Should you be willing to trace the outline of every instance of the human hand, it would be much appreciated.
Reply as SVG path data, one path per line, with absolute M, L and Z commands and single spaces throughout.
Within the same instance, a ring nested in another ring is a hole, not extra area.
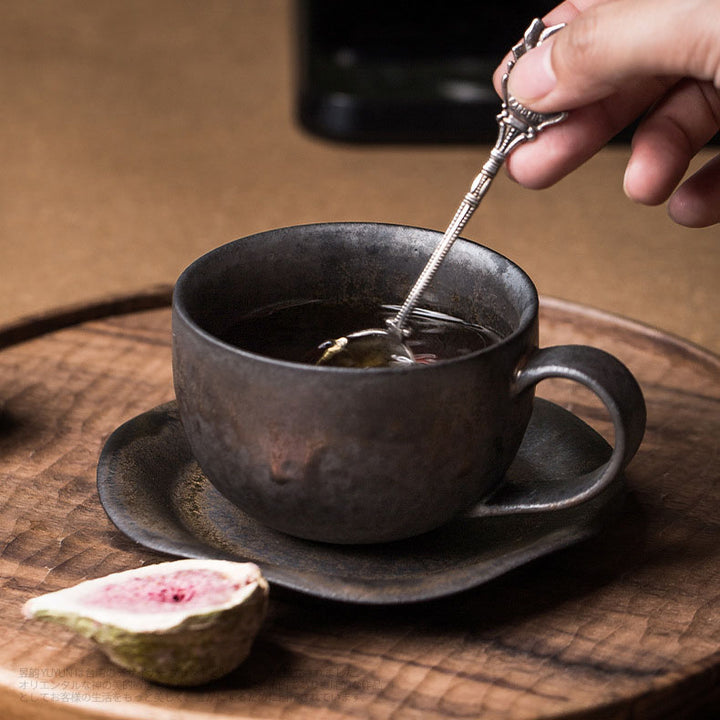
M 701 227 L 720 222 L 720 156 L 715 157 L 679 187 L 691 159 L 720 129 L 720 0 L 565 0 L 544 18 L 546 25 L 568 22 L 568 26 L 518 60 L 509 77 L 509 91 L 523 104 L 539 112 L 571 110 L 565 123 L 549 128 L 534 141 L 517 148 L 507 160 L 507 170 L 523 186 L 541 188 L 549 186 L 585 162 L 623 128 L 647 110 L 633 138 L 631 156 L 625 173 L 624 188 L 628 197 L 643 204 L 656 205 L 670 198 L 667 210 L 674 221 L 690 227 Z M 507 58 L 495 73 L 495 85 L 499 89 Z

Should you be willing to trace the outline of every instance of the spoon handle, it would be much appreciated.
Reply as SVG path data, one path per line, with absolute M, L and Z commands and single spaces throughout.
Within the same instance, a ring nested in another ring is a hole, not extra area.
M 400 336 L 406 333 L 405 328 L 408 319 L 448 252 L 485 195 L 498 171 L 511 151 L 524 142 L 533 140 L 544 128 L 564 120 L 567 113 L 538 113 L 520 104 L 508 91 L 507 84 L 509 73 L 519 58 L 529 50 L 540 45 L 543 41 L 562 28 L 563 24 L 546 27 L 541 20 L 535 19 L 526 31 L 522 40 L 512 50 L 512 55 L 502 79 L 503 102 L 501 111 L 497 116 L 499 131 L 495 145 L 490 152 L 490 156 L 472 183 L 445 232 L 395 317 L 387 321 L 388 330 Z

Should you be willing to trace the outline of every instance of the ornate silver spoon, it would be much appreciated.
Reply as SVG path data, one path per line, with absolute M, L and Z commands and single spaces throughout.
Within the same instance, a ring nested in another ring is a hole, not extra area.
M 409 333 L 406 323 L 451 247 L 480 203 L 507 157 L 517 146 L 533 139 L 544 129 L 565 119 L 566 113 L 538 113 L 520 104 L 508 91 L 507 85 L 509 74 L 518 59 L 528 51 L 536 47 L 564 26 L 563 24 L 546 27 L 541 20 L 535 19 L 526 31 L 522 40 L 512 50 L 512 55 L 502 79 L 503 104 L 497 117 L 499 133 L 489 158 L 473 181 L 444 234 L 396 315 L 388 321 L 386 329 L 367 329 L 323 343 L 319 348 L 324 351 L 317 364 L 364 367 L 369 367 L 414 362 L 413 354 L 404 342 Z

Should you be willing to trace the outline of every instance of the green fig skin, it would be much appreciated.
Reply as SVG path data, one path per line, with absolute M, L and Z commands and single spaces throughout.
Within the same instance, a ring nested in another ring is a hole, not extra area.
M 241 664 L 249 656 L 254 639 L 266 615 L 268 603 L 268 585 L 258 569 L 250 564 L 233 563 L 238 566 L 252 567 L 256 573 L 250 591 L 236 604 L 216 610 L 208 609 L 184 614 L 180 611 L 177 624 L 159 629 L 138 630 L 92 619 L 90 612 L 84 614 L 81 608 L 74 609 L 53 607 L 53 602 L 43 605 L 43 599 L 64 592 L 54 593 L 31 600 L 25 606 L 26 616 L 60 624 L 95 642 L 113 663 L 151 682 L 170 686 L 187 687 L 201 685 L 223 677 Z M 212 567 L 209 563 L 225 561 L 177 561 L 149 567 L 167 567 L 181 563 L 204 563 L 203 567 Z M 108 577 L 119 578 L 123 572 Z

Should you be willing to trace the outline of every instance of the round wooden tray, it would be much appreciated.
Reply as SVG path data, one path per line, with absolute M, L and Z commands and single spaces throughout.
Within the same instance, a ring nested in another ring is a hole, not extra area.
M 145 410 L 172 399 L 168 288 L 66 311 L 0 329 L 0 563 L 3 591 L 0 595 L 0 705 L 6 717 L 65 718 L 456 718 L 511 719 L 564 717 L 611 718 L 707 718 L 720 699 L 720 455 L 720 357 L 626 320 L 555 300 L 542 301 L 541 344 L 587 343 L 609 350 L 629 366 L 643 386 L 648 406 L 648 429 L 643 445 L 627 471 L 628 501 L 620 519 L 592 539 L 527 565 L 472 591 L 441 600 L 398 607 L 370 607 L 321 601 L 274 587 L 269 616 L 247 663 L 222 681 L 190 692 L 154 686 L 112 666 L 94 646 L 60 627 L 22 619 L 21 606 L 29 597 L 119 570 L 168 559 L 134 544 L 115 529 L 101 508 L 95 486 L 96 461 L 106 439 L 117 426 Z M 612 432 L 603 411 L 586 390 L 567 382 L 544 382 L 538 393 L 573 411 L 605 435 Z

